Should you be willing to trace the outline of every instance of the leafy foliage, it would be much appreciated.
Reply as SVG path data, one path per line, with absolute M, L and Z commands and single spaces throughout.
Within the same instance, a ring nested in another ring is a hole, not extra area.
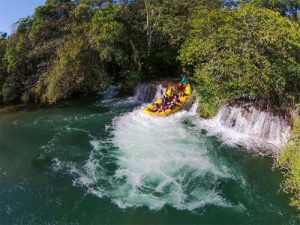
M 123 83 L 123 92 L 130 93 L 138 81 L 173 75 L 177 77 L 183 67 L 187 67 L 189 71 L 195 74 L 192 79 L 195 83 L 202 102 L 202 115 L 210 116 L 226 101 L 243 98 L 257 99 L 273 106 L 278 105 L 292 105 L 299 100 L 299 26 L 294 21 L 294 11 L 299 5 L 293 0 L 287 2 L 277 1 L 189 0 L 185 1 L 175 0 L 152 0 L 122 1 L 100 0 L 47 0 L 45 5 L 37 7 L 33 16 L 19 20 L 17 30 L 8 39 L 2 38 L 0 68 L 1 77 L 0 96 L 2 102 L 25 101 L 48 102 L 52 103 L 69 98 L 76 94 L 89 94 L 105 88 L 111 82 Z
M 122 49 L 117 45 L 122 45 L 122 38 L 126 37 L 124 25 L 121 20 L 121 6 L 108 5 L 98 10 L 97 11 L 92 20 L 92 27 L 91 31 L 92 33 L 92 37 L 91 42 L 99 52 L 99 54 L 102 60 L 112 60 L 113 55 L 117 61 L 120 57 L 118 56 L 123 54 Z
M 282 186 L 285 192 L 293 194 L 293 196 L 291 199 L 291 205 L 296 206 L 300 211 L 300 119 L 298 118 L 294 123 L 294 128 L 293 126 L 291 137 L 277 163 L 277 166 L 283 169 L 283 173 L 285 178 L 285 180 Z
M 60 100 L 68 98 L 77 93 L 83 93 L 87 94 L 96 92 L 106 88 L 109 83 L 109 79 L 104 70 L 100 59 L 96 52 L 89 48 L 85 42 L 83 37 L 78 35 L 72 35 L 64 44 L 62 48 L 58 50 L 58 58 L 54 62 L 52 67 L 45 81 L 47 89 L 45 94 L 43 96 L 43 101 L 54 103 Z
M 3 35 L 4 36 L 0 38 L 0 90 L 1 90 L 4 82 L 7 76 L 6 65 L 5 57 L 6 47 L 6 40 L 3 38 L 7 37 Z M 1 95 L 1 91 L 0 93 L 0 104 L 3 97 Z
M 299 86 L 294 84 L 300 84 L 299 69 L 299 60 L 298 56 L 300 44 L 300 38 L 299 25 L 271 10 L 256 7 L 252 5 L 246 5 L 239 9 L 233 10 L 229 9 L 209 11 L 207 10 L 199 10 L 195 16 L 190 22 L 192 28 L 189 36 L 180 51 L 180 59 L 186 64 L 192 66 L 195 70 L 195 74 L 194 79 L 197 84 L 197 90 L 204 105 L 210 104 L 212 109 L 216 109 L 226 102 L 238 99 L 254 99 L 262 101 L 270 107 L 279 107 L 283 109 L 299 100 Z M 213 113 L 216 110 L 209 110 Z M 211 113 L 204 113 L 208 115 Z
M 280 13 L 281 15 L 290 17 L 291 18 L 296 21 L 300 22 L 299 12 L 300 10 L 300 2 L 297 0 L 273 0 L 269 1 L 263 0 L 245 0 L 241 2 L 251 2 L 249 3 L 256 5 L 254 6 L 262 7 L 266 8 L 271 9 Z

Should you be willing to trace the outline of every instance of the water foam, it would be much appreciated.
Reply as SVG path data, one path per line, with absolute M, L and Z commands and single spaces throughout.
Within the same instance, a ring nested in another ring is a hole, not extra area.
M 166 89 L 161 84 L 149 83 L 139 83 L 136 88 L 135 96 L 134 97 L 135 101 L 143 103 L 144 102 L 150 102 L 154 100 L 154 99 L 158 99 L 161 98 L 162 93 L 165 93 Z
M 270 113 L 258 110 L 253 106 L 224 106 L 214 118 L 206 120 L 194 120 L 199 126 L 208 130 L 211 135 L 216 135 L 220 137 L 224 143 L 232 146 L 239 145 L 246 147 L 247 149 L 256 150 L 263 153 L 271 154 L 275 156 L 279 155 L 283 147 L 289 139 L 290 131 L 290 127 L 284 118 Z
M 136 207 L 146 207 L 153 210 L 158 210 L 166 206 L 182 210 L 189 210 L 194 211 L 210 205 L 221 207 L 230 207 L 240 212 L 247 210 L 243 204 L 230 195 L 226 194 L 226 189 L 236 185 L 244 191 L 248 190 L 246 179 L 243 178 L 243 174 L 238 172 L 231 163 L 224 158 L 220 157 L 206 135 L 202 134 L 201 129 L 206 128 L 214 135 L 219 133 L 218 121 L 225 120 L 220 116 L 211 120 L 202 120 L 197 117 L 197 104 L 193 105 L 189 111 L 181 111 L 169 117 L 162 118 L 149 116 L 141 112 L 142 107 L 137 108 L 132 112 L 121 111 L 119 107 L 136 104 L 138 95 L 147 93 L 136 92 L 136 96 L 126 99 L 122 99 L 109 95 L 110 102 L 100 102 L 96 104 L 106 104 L 117 111 L 118 116 L 110 123 L 105 125 L 105 135 L 91 132 L 89 127 L 78 126 L 74 117 L 62 124 L 56 135 L 43 148 L 45 153 L 54 154 L 51 168 L 54 172 L 71 175 L 73 179 L 73 185 L 84 189 L 86 193 L 102 198 L 108 199 L 121 208 Z M 67 146 L 59 146 L 60 139 L 74 133 L 85 135 L 87 143 L 83 147 L 89 150 L 88 154 L 78 160 L 78 155 L 67 157 L 59 152 Z M 160 89 L 156 88 L 155 96 L 160 94 Z M 258 193 L 250 193 L 250 198 Z M 228 132 L 223 125 L 224 133 Z
M 115 192 L 114 202 L 121 207 L 147 206 L 151 209 L 159 209 L 165 205 L 170 205 L 178 209 L 184 209 L 193 210 L 208 204 L 223 206 L 233 206 L 223 198 L 217 186 L 220 182 L 235 178 L 227 167 L 220 164 L 214 163 L 208 151 L 204 140 L 188 132 L 183 125 L 183 117 L 191 115 L 187 112 L 182 112 L 173 116 L 165 118 L 159 118 L 151 117 L 142 113 L 138 109 L 133 112 L 124 115 L 115 119 L 112 143 L 119 148 L 117 159 L 118 168 L 115 173 L 114 177 L 118 183 L 118 188 L 114 190 Z
M 90 139 L 89 143 L 92 149 L 88 158 L 84 162 L 77 163 L 56 158 L 53 162 L 53 170 L 71 174 L 73 178 L 73 185 L 82 187 L 89 193 L 101 198 L 106 197 L 121 208 L 146 206 L 150 209 L 158 210 L 167 205 L 182 210 L 193 210 L 210 205 L 222 207 L 230 207 L 241 208 L 241 205 L 230 202 L 222 192 L 222 186 L 228 182 L 240 179 L 230 167 L 216 158 L 212 153 L 206 138 L 189 126 L 192 120 L 197 120 L 196 112 L 198 104 L 194 104 L 189 111 L 182 111 L 168 117 L 152 117 L 141 112 L 142 107 L 138 107 L 132 112 L 127 112 L 114 118 L 111 124 L 105 124 L 105 130 L 108 136 L 103 139 L 98 138 L 82 129 L 78 129 L 71 126 L 64 127 L 66 132 L 74 131 L 86 133 Z M 126 99 L 118 99 L 110 95 L 97 104 L 106 104 L 108 99 L 111 108 L 119 107 L 133 103 L 150 101 L 160 96 L 163 87 L 159 85 L 151 86 L 139 86 L 134 97 Z
M 238 179 L 227 165 L 218 161 L 207 148 L 206 138 L 201 138 L 198 132 L 192 132 L 186 125 L 186 121 L 195 117 L 195 113 L 192 109 L 190 112 L 184 111 L 172 116 L 164 118 L 152 117 L 142 113 L 140 107 L 132 112 L 123 114 L 113 120 L 112 124 L 108 129 L 110 136 L 104 140 L 93 137 L 90 141 L 91 151 L 88 159 L 82 164 L 74 164 L 73 162 L 56 159 L 53 162 L 53 171 L 61 170 L 74 176 L 73 185 L 84 187 L 87 192 L 101 198 L 106 197 L 121 208 L 145 206 L 153 210 L 158 210 L 167 205 L 182 210 L 193 210 L 210 205 L 215 205 L 221 207 L 228 207 L 241 208 L 241 205 L 233 203 L 226 199 L 222 193 L 222 184 Z

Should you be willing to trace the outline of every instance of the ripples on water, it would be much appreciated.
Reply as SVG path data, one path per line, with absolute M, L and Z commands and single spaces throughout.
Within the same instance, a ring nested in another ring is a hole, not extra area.
M 77 162 L 64 159 L 54 158 L 51 167 L 52 171 L 73 175 L 73 185 L 82 187 L 89 193 L 102 198 L 107 197 L 120 208 L 137 207 L 145 206 L 153 210 L 158 210 L 167 205 L 182 210 L 193 210 L 201 208 L 207 205 L 213 205 L 223 207 L 228 207 L 241 211 L 247 210 L 241 202 L 228 200 L 221 189 L 228 183 L 235 183 L 246 184 L 242 176 L 229 166 L 228 162 L 219 160 L 212 145 L 205 135 L 201 134 L 201 128 L 194 123 L 197 118 L 193 110 L 189 112 L 185 111 L 166 118 L 154 117 L 143 114 L 140 107 L 130 112 L 124 113 L 113 118 L 112 122 L 105 126 L 105 137 L 101 138 L 85 129 L 73 128 L 68 125 L 64 126 L 48 144 L 42 147 L 46 151 L 50 152 L 53 147 L 60 151 L 59 142 L 69 134 L 73 136 L 77 133 L 88 137 L 91 150 L 87 160 Z M 125 104 L 129 107 L 137 104 L 131 99 L 122 100 L 118 99 L 110 99 L 119 104 L 113 104 L 112 109 Z M 91 119 L 91 115 L 87 117 L 81 117 L 81 120 Z M 77 121 L 76 117 L 67 121 Z
M 76 116 L 60 118 L 63 125 L 58 127 L 55 136 L 46 144 L 42 148 L 44 153 L 52 156 L 51 170 L 73 175 L 73 185 L 82 187 L 88 192 L 101 198 L 106 197 L 121 208 L 146 206 L 151 209 L 158 210 L 167 205 L 183 210 L 185 209 L 192 210 L 209 205 L 243 208 L 243 204 L 231 202 L 222 195 L 222 185 L 228 182 L 242 179 L 224 163 L 220 163 L 211 152 L 209 143 L 197 128 L 190 125 L 196 118 L 195 112 L 182 112 L 168 118 L 153 117 L 143 114 L 139 106 L 131 112 L 127 112 L 117 116 L 105 126 L 106 127 L 102 138 L 85 128 L 72 127 L 80 120 L 82 125 L 85 120 L 94 120 L 102 114 L 93 114 L 81 117 Z M 66 151 L 61 143 L 65 143 L 76 136 L 86 136 L 89 140 L 89 144 L 92 149 L 89 154 L 88 159 L 77 161 L 68 160 L 67 153 L 60 154 L 61 151 Z M 127 99 L 109 98 L 96 104 L 111 104 L 111 111 L 123 106 L 132 107 L 138 103 L 132 98 Z M 33 124 L 39 123 L 39 118 Z
M 52 137 L 39 148 L 40 152 L 34 161 L 34 165 L 55 176 L 65 176 L 70 178 L 74 187 L 83 189 L 85 193 L 100 199 L 105 199 L 112 203 L 119 208 L 128 209 L 144 207 L 148 209 L 161 212 L 164 207 L 170 207 L 175 210 L 199 212 L 203 213 L 204 209 L 211 206 L 217 209 L 215 213 L 221 208 L 231 210 L 248 218 L 243 221 L 254 223 L 260 220 L 252 217 L 263 209 L 269 215 L 286 215 L 287 210 L 269 202 L 272 197 L 272 193 L 258 193 L 258 189 L 268 185 L 268 180 L 265 184 L 253 183 L 245 171 L 251 169 L 251 159 L 244 159 L 243 153 L 237 149 L 233 150 L 223 146 L 216 138 L 207 135 L 194 110 L 180 112 L 167 118 L 152 117 L 141 112 L 141 107 L 136 98 L 118 99 L 113 89 L 111 93 L 103 93 L 109 96 L 93 104 L 96 109 L 89 113 L 81 113 L 76 111 L 67 115 L 56 113 L 40 116 L 33 116 L 26 120 L 15 119 L 10 126 L 24 129 L 31 128 L 50 129 L 53 133 Z M 100 113 L 97 107 L 104 108 Z M 13 211 L 9 206 L 6 211 Z M 258 182 L 264 182 L 262 177 Z M 295 224 L 292 219 L 289 224 Z M 59 198 L 54 201 L 62 202 Z

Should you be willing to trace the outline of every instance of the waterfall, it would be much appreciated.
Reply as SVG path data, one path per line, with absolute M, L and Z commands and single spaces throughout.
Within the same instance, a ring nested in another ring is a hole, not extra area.
M 110 99 L 114 98 L 119 94 L 120 86 L 121 85 L 112 85 L 108 87 L 104 92 L 100 92 L 99 95 L 102 96 L 103 99 Z
M 224 142 L 230 145 L 238 145 L 243 146 L 249 149 L 256 150 L 264 154 L 270 154 L 276 156 L 278 156 L 289 138 L 291 128 L 283 116 L 259 110 L 254 105 L 247 103 L 249 104 L 230 106 L 224 106 L 214 118 L 206 120 L 200 119 L 200 125 L 210 133 L 221 137 Z M 161 97 L 161 92 L 165 92 L 166 90 L 161 84 L 151 83 L 139 83 L 136 89 L 134 100 L 138 102 L 150 102 Z M 191 112 L 196 112 L 198 103 L 192 104 L 186 107 Z
M 148 102 L 152 101 L 161 97 L 161 92 L 165 92 L 166 90 L 167 89 L 161 86 L 163 85 L 151 83 L 141 83 L 137 85 L 135 96 L 135 100 L 139 102 Z
M 203 124 L 210 132 L 219 134 L 223 140 L 228 144 L 241 145 L 249 149 L 259 150 L 261 152 L 265 154 L 279 155 L 283 147 L 287 142 L 289 137 L 291 128 L 284 118 L 282 116 L 259 110 L 251 105 L 245 105 L 243 106 L 224 106 L 214 118 L 207 120 L 202 120 L 201 124 Z

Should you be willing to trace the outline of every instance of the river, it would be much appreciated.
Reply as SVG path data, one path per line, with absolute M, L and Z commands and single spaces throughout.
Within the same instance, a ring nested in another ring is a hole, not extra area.
M 231 147 L 227 145 L 216 136 L 209 134 L 197 121 L 199 117 L 192 111 L 184 111 L 167 118 L 155 118 L 142 113 L 140 105 L 132 98 L 118 98 L 113 95 L 98 99 L 86 98 L 72 101 L 50 107 L 32 106 L 2 108 L 0 113 L 0 189 L 1 197 L 0 220 L 1 224 L 298 224 L 296 210 L 289 206 L 289 197 L 279 190 L 282 177 L 278 171 L 272 171 L 272 162 L 269 158 L 256 156 L 240 147 Z

